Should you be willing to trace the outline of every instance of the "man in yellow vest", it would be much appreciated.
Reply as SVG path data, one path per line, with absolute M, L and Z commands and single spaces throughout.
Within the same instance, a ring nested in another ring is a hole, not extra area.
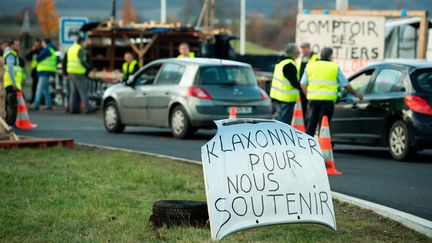
M 301 54 L 297 62 L 297 67 L 299 74 L 300 79 L 303 76 L 304 70 L 307 64 L 318 60 L 318 56 L 311 50 L 310 45 L 308 42 L 303 42 L 300 46 L 300 52 Z M 301 100 L 302 104 L 303 114 L 306 115 L 307 111 L 307 101 L 308 103 L 306 96 L 307 95 L 302 92 L 301 93 Z
M 51 40 L 47 38 L 47 39 L 42 40 L 42 45 L 43 49 L 36 58 L 37 64 L 36 71 L 37 69 L 37 74 L 39 79 L 36 92 L 36 96 L 34 101 L 31 107 L 34 110 L 38 110 L 43 95 L 45 100 L 46 108 L 51 111 L 52 107 L 52 103 L 50 91 L 50 78 L 54 78 L 57 70 L 57 65 L 58 61 L 55 48 L 51 44 Z
M 70 83 L 69 102 L 69 113 L 80 113 L 80 102 L 78 98 L 84 103 L 85 111 L 86 114 L 93 113 L 98 110 L 91 106 L 89 102 L 88 89 L 88 80 L 86 76 L 90 68 L 90 67 L 87 61 L 88 60 L 87 55 L 84 49 L 85 41 L 82 37 L 78 37 L 76 41 L 68 50 L 63 61 L 63 68 L 64 76 L 69 79 Z M 75 95 L 78 93 L 80 95 Z
M 139 66 L 137 60 L 134 59 L 132 53 L 130 52 L 126 52 L 124 55 L 125 64 L 124 62 L 122 66 L 123 75 L 122 79 L 123 81 L 127 81 L 128 80 L 130 75 L 134 74 L 135 72 L 139 70 Z
M 277 102 L 277 119 L 288 124 L 291 124 L 293 112 L 296 100 L 300 94 L 300 89 L 299 78 L 297 68 L 295 64 L 295 60 L 299 54 L 298 46 L 294 43 L 289 43 L 286 48 L 285 52 L 285 56 L 279 60 L 275 66 L 273 76 L 271 88 L 270 93 L 270 97 Z
M 4 66 L 4 86 L 6 93 L 6 100 L 5 104 L 6 110 L 6 123 L 9 125 L 14 125 L 16 120 L 17 112 L 17 91 L 21 91 L 21 84 L 23 76 L 22 70 L 19 59 L 18 52 L 20 48 L 20 43 L 18 40 L 14 40 L 9 42 L 8 46 L 5 50 L 3 54 Z
M 6 115 L 5 108 L 5 97 L 4 80 L 3 82 L 4 74 L 4 65 L 3 54 L 7 47 L 8 47 L 8 43 L 7 41 L 3 41 L 1 42 L 0 53 L 0 117 L 4 119 L 5 119 Z
M 37 67 L 37 59 L 36 61 L 38 54 L 42 51 L 42 47 L 41 40 L 39 39 L 35 39 L 32 49 L 26 54 L 26 60 L 31 62 L 31 68 L 32 86 L 32 90 L 31 103 L 33 103 L 35 99 L 36 91 L 38 82 Z
M 190 52 L 190 48 L 188 43 L 184 42 L 181 42 L 179 46 L 179 53 L 180 53 L 177 58 L 193 58 L 195 57 L 195 53 L 194 52 Z
M 301 83 L 301 87 L 304 93 L 306 93 L 308 101 L 308 105 L 306 129 L 306 133 L 312 136 L 314 136 L 317 126 L 322 119 L 323 116 L 327 116 L 330 122 L 334 109 L 334 104 L 337 99 L 339 87 L 344 87 L 347 91 L 355 96 L 360 100 L 363 100 L 363 96 L 351 87 L 341 70 L 339 66 L 331 61 L 333 52 L 331 48 L 323 48 L 320 53 L 321 59 L 315 62 L 310 63 L 306 66 L 304 75 L 302 76 Z

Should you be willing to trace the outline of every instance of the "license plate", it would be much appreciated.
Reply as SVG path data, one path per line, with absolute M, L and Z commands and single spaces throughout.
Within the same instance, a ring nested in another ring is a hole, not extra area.
M 252 107 L 235 107 L 237 115 L 238 114 L 248 114 L 252 113 Z M 229 106 L 227 109 L 228 113 L 230 109 L 230 108 Z

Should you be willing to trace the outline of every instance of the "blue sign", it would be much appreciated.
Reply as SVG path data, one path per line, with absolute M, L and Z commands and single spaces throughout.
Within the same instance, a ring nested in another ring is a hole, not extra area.
M 79 36 L 81 27 L 85 24 L 88 23 L 88 18 L 82 17 L 62 17 L 60 20 L 60 35 L 59 33 L 60 41 L 60 45 L 64 46 L 65 45 L 72 45 L 78 36 Z

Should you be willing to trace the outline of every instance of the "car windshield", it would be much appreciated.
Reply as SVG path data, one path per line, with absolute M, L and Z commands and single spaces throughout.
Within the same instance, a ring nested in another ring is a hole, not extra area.
M 257 82 L 254 73 L 250 67 L 230 66 L 207 66 L 201 68 L 197 76 L 197 83 L 201 85 L 256 85 Z
M 417 83 L 417 85 L 420 89 L 421 91 L 425 92 L 432 93 L 432 69 L 420 69 L 415 71 L 414 76 Z

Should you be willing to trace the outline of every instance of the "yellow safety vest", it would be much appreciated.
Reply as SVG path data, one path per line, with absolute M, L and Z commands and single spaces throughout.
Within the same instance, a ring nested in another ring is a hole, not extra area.
M 49 52 L 50 50 L 51 55 L 47 57 L 41 61 L 37 63 L 37 72 L 56 72 L 57 70 L 57 58 L 55 54 L 55 50 L 53 48 L 49 47 L 48 48 Z
M 318 56 L 316 54 L 312 54 L 307 63 L 309 64 L 310 63 L 314 62 L 318 60 Z M 299 76 L 300 74 L 300 70 L 302 62 L 302 60 L 300 57 L 297 62 L 297 70 Z
M 188 56 L 186 57 L 180 54 L 180 56 L 179 54 L 177 58 L 195 58 L 195 53 L 193 52 L 189 52 Z
M 315 61 L 317 62 L 308 63 L 306 67 L 306 72 L 308 80 L 307 91 L 307 100 L 323 100 L 336 101 L 338 92 L 338 83 L 337 79 L 339 67 L 338 64 L 333 63 L 329 61 Z
M 284 66 L 290 63 L 296 66 L 294 60 L 290 59 L 285 59 L 275 65 L 270 93 L 270 97 L 277 100 L 284 102 L 295 102 L 300 94 L 298 89 L 292 86 L 288 79 L 284 76 L 283 71 Z M 297 78 L 299 78 L 299 74 L 297 71 Z
M 36 57 L 37 59 L 37 54 L 33 54 L 32 57 L 31 63 L 31 67 L 32 69 L 36 68 L 38 63 Z
M 123 74 L 128 75 L 132 74 L 133 71 L 138 62 L 136 60 L 132 60 L 130 64 L 126 63 L 128 62 L 123 63 L 122 67 L 123 73 Z M 128 67 L 129 64 L 129 69 Z
M 80 44 L 74 43 L 69 49 L 67 53 L 67 73 L 76 74 L 81 75 L 86 73 L 86 69 L 82 64 L 79 58 L 79 54 L 78 56 L 79 50 L 82 48 Z
M 14 74 L 16 86 L 18 90 L 21 90 L 21 83 L 24 77 L 24 73 L 22 68 L 20 67 L 19 63 L 19 59 L 17 53 L 13 50 L 8 50 L 10 51 L 6 51 L 3 55 L 4 63 L 4 86 L 5 88 L 13 85 L 12 79 L 11 79 L 6 61 L 6 57 L 9 55 L 13 55 L 15 57 Z

